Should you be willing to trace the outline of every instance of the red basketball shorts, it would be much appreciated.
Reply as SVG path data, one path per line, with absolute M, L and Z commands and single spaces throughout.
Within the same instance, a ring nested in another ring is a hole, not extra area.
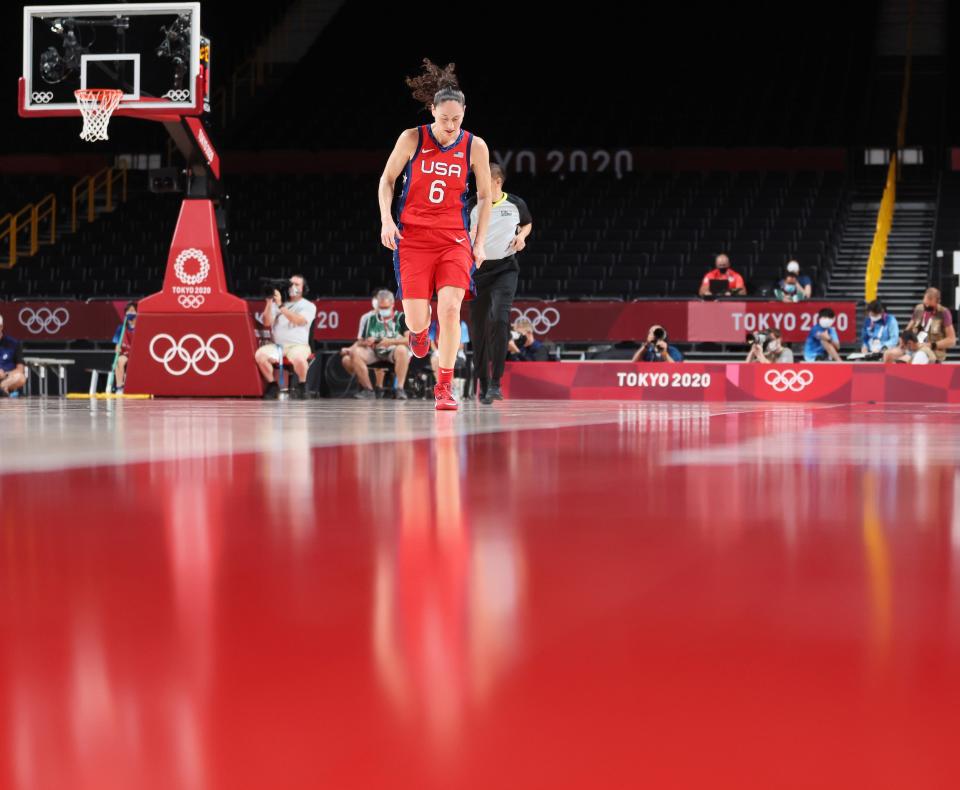
M 468 299 L 473 291 L 473 273 L 475 268 L 471 241 L 467 230 L 437 229 L 420 226 L 404 225 L 400 231 L 403 238 L 397 240 L 398 248 L 394 253 L 394 264 L 398 287 L 397 298 L 432 300 L 436 291 L 445 286 L 451 286 L 464 289 Z

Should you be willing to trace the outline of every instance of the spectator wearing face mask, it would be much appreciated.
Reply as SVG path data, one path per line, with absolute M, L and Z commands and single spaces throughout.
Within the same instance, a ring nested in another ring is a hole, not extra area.
M 882 303 L 878 299 L 868 304 L 866 309 L 867 317 L 863 324 L 861 353 L 865 355 L 874 355 L 881 354 L 889 349 L 898 348 L 900 332 L 897 320 L 893 315 L 886 312 Z
M 766 364 L 776 363 L 781 364 L 789 364 L 794 362 L 794 355 L 790 348 L 782 343 L 782 335 L 780 331 L 774 328 L 769 331 L 763 343 L 757 342 L 753 343 L 745 361 Z
M 930 288 L 925 292 L 923 302 L 915 307 L 911 320 L 904 330 L 915 334 L 919 345 L 929 347 L 938 362 L 944 362 L 947 351 L 958 343 L 951 312 L 940 304 L 940 291 L 935 288 Z M 884 354 L 884 362 L 896 362 L 907 352 L 902 342 L 899 347 L 887 349 Z
M 729 257 L 722 253 L 715 258 L 715 268 L 706 274 L 703 279 L 698 293 L 701 297 L 712 296 L 746 295 L 746 291 L 743 277 L 731 268 Z
M 809 299 L 812 297 L 812 281 L 810 277 L 802 273 L 799 262 L 795 260 L 790 260 L 787 265 L 787 272 L 796 276 L 800 290 L 804 293 L 804 298 Z
M 787 272 L 774 291 L 774 296 L 778 301 L 786 303 L 795 303 L 807 299 L 807 294 L 800 285 L 798 276 L 791 272 Z
M 804 346 L 804 362 L 813 362 L 825 360 L 842 361 L 839 353 L 840 343 L 839 338 L 834 326 L 836 318 L 835 313 L 831 308 L 824 308 L 819 311 L 816 325 L 811 328 Z
M 276 291 L 266 302 L 263 313 L 263 326 L 270 330 L 272 343 L 263 345 L 256 351 L 255 360 L 267 385 L 264 398 L 277 398 L 279 391 L 274 376 L 274 364 L 280 364 L 284 357 L 290 360 L 299 381 L 296 389 L 291 391 L 292 395 L 301 399 L 305 397 L 305 385 L 310 354 L 309 335 L 317 310 L 316 305 L 303 297 L 306 286 L 305 278 L 298 273 L 289 278 L 288 300 L 284 301 L 280 292 Z
M 361 337 L 351 349 L 351 369 L 357 377 L 360 387 L 354 398 L 372 400 L 376 398 L 369 372 L 369 366 L 379 362 L 385 362 L 393 365 L 395 376 L 393 395 L 396 400 L 408 400 L 404 388 L 411 358 L 408 343 L 409 333 L 404 314 L 396 310 L 394 295 L 389 291 L 383 290 L 377 293 L 378 309 L 361 327 Z

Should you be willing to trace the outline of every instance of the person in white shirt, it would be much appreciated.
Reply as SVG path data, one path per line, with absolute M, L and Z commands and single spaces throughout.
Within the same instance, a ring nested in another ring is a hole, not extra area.
M 277 398 L 278 390 L 273 365 L 286 357 L 292 364 L 299 381 L 296 393 L 301 399 L 304 394 L 309 358 L 312 352 L 309 343 L 309 334 L 317 312 L 316 305 L 303 297 L 308 285 L 302 275 L 294 275 L 290 277 L 289 300 L 284 302 L 279 291 L 275 291 L 272 297 L 268 298 L 263 313 L 263 325 L 271 331 L 272 342 L 262 346 L 257 350 L 255 358 L 259 369 L 268 386 L 264 398 Z

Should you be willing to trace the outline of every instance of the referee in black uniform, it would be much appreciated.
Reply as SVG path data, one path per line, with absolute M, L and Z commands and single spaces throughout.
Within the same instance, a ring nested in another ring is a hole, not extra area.
M 525 202 L 515 195 L 502 192 L 506 174 L 499 164 L 491 163 L 492 191 L 492 207 L 485 245 L 488 257 L 474 276 L 478 294 L 471 304 L 471 336 L 475 374 L 480 384 L 480 400 L 487 405 L 503 398 L 500 386 L 507 354 L 510 326 L 510 313 L 518 282 L 519 267 L 516 255 L 525 248 L 525 242 L 532 229 L 532 217 Z M 476 198 L 470 204 L 471 239 L 475 240 L 477 219 Z

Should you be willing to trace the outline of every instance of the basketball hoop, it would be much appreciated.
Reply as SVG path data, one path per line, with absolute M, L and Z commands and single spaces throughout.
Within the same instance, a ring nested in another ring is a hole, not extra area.
M 84 121 L 83 128 L 80 134 L 80 138 L 88 142 L 108 140 L 107 129 L 110 118 L 122 98 L 123 92 L 117 89 L 82 89 L 74 91 Z

